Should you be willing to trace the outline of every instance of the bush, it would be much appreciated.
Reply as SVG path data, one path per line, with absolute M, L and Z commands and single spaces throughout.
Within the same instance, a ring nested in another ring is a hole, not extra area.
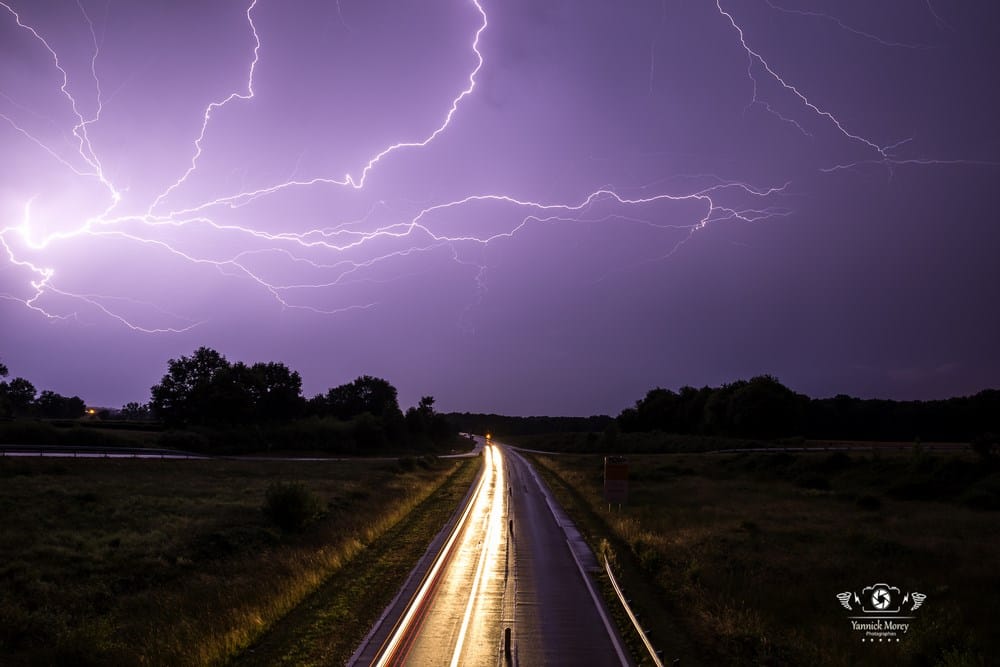
M 321 499 L 312 491 L 300 482 L 276 482 L 269 486 L 266 493 L 265 514 L 282 530 L 286 532 L 300 531 L 321 515 L 323 506 Z

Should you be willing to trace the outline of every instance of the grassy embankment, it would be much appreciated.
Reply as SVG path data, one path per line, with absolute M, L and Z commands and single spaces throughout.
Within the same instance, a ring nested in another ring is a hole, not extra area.
M 348 420 L 313 417 L 267 424 L 196 426 L 171 431 L 159 423 L 68 420 L 37 420 L 25 419 L 0 421 L 0 448 L 7 445 L 82 447 L 127 447 L 172 449 L 219 456 L 232 455 L 265 454 L 287 456 L 376 456 L 446 454 L 471 445 L 458 437 L 433 440 L 425 434 L 406 437 L 371 415 L 364 414 Z
M 0 459 L 0 664 L 218 664 L 233 658 L 262 636 L 291 610 L 319 590 L 329 606 L 351 611 L 337 617 L 339 646 L 327 647 L 328 655 L 347 655 L 389 598 L 439 526 L 419 522 L 398 554 L 384 549 L 385 537 L 410 524 L 399 519 L 449 511 L 471 481 L 479 460 L 456 463 L 429 460 L 330 462 L 175 461 Z M 262 511 L 268 486 L 277 480 L 299 480 L 323 500 L 323 515 L 300 532 L 282 533 Z M 338 589 L 327 584 L 348 570 L 365 585 Z M 373 557 L 365 548 L 382 545 Z
M 824 664 L 985 665 L 1000 649 L 995 620 L 1000 614 L 1000 599 L 990 593 L 997 588 L 1000 539 L 996 530 L 1000 492 L 1000 468 L 965 453 L 933 455 L 917 450 L 907 453 L 718 454 L 666 454 L 630 456 L 630 499 L 623 511 L 610 511 L 602 499 L 602 457 L 593 455 L 535 456 L 551 486 L 597 548 L 611 552 L 628 592 L 653 640 L 668 662 L 679 656 L 682 664 Z M 856 591 L 880 581 L 929 596 L 899 645 L 863 645 L 834 595 L 843 591 Z

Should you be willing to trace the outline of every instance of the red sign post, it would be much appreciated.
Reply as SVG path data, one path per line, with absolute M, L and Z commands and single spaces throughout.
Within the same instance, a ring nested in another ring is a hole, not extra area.
M 627 503 L 628 487 L 628 463 L 624 457 L 616 456 L 607 456 L 604 460 L 604 496 L 607 503 L 621 505 Z

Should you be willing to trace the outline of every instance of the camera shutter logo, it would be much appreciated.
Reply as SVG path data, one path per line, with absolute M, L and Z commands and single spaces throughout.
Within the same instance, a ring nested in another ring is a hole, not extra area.
M 875 589 L 871 596 L 872 606 L 877 610 L 884 610 L 888 608 L 891 601 L 891 596 L 888 590 L 880 587 Z
M 900 588 L 886 583 L 876 583 L 857 591 L 845 591 L 835 595 L 843 608 L 853 613 L 849 618 L 852 630 L 862 635 L 861 642 L 899 642 L 908 631 L 915 616 L 911 614 L 922 606 L 927 597 L 926 594 L 914 591 L 903 594 Z

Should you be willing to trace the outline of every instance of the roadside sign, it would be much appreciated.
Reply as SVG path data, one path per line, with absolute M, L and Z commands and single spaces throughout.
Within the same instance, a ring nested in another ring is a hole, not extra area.
M 626 458 L 619 456 L 607 456 L 604 460 L 604 494 L 606 502 L 620 505 L 627 502 L 628 488 L 628 464 Z

